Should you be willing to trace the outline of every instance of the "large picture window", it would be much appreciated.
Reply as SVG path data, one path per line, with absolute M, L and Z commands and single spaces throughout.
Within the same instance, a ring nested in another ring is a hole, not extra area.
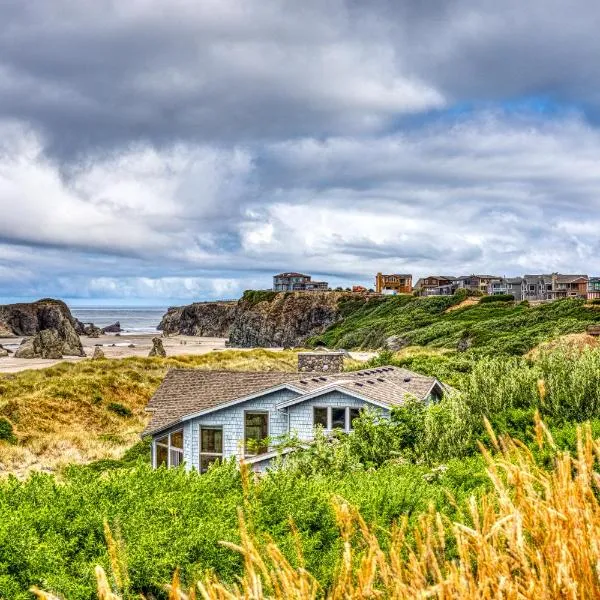
M 245 412 L 245 427 L 244 431 L 245 455 L 252 456 L 266 452 L 268 448 L 265 441 L 268 436 L 268 413 L 264 412 Z
M 155 466 L 158 467 L 162 465 L 169 467 L 178 467 L 183 461 L 183 430 L 176 430 L 156 440 L 155 451 Z
M 353 430 L 353 421 L 358 418 L 360 414 L 360 409 L 352 407 L 313 407 L 313 422 L 314 426 L 322 426 L 325 430 L 341 429 L 339 430 L 349 431 Z
M 205 473 L 211 464 L 223 458 L 223 432 L 221 427 L 200 427 L 200 472 Z

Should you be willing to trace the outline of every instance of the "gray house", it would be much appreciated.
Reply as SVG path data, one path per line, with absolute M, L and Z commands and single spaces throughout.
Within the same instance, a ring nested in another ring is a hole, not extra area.
M 511 278 L 502 278 L 491 282 L 488 286 L 488 294 L 492 295 L 509 294 L 514 296 L 515 300 L 520 301 L 524 299 L 524 279 L 521 277 L 513 277 Z
M 257 471 L 264 470 L 278 453 L 276 437 L 294 433 L 301 441 L 310 442 L 314 437 L 315 427 L 322 426 L 325 431 L 340 430 L 350 432 L 361 409 L 369 407 L 388 417 L 392 408 L 401 405 L 410 397 L 427 402 L 439 400 L 447 388 L 436 379 L 395 367 L 383 367 L 353 372 L 335 373 L 305 373 L 206 371 L 186 369 L 171 370 L 147 406 L 152 415 L 150 422 L 143 435 L 152 437 L 152 458 L 154 466 L 177 466 L 182 463 L 203 473 L 213 461 L 234 457 L 242 458 Z

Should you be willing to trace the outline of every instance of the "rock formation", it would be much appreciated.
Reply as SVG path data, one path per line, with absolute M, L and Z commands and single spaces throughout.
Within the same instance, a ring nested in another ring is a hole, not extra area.
M 150 351 L 148 357 L 166 357 L 166 352 L 163 345 L 162 338 L 156 337 L 152 339 L 153 347 Z
M 79 335 L 85 335 L 91 338 L 98 338 L 102 333 L 102 329 L 96 326 L 92 323 L 81 323 L 81 327 L 76 327 L 76 331 L 77 331 Z
M 343 299 L 355 302 L 368 302 L 368 295 L 344 292 L 290 292 L 265 294 L 265 299 L 257 301 L 247 297 L 235 302 L 196 303 L 185 307 L 171 308 L 163 318 L 159 327 L 167 335 L 177 334 L 203 336 L 229 337 L 229 346 L 248 347 L 291 347 L 304 345 L 308 337 L 319 334 L 341 318 L 341 307 Z
M 7 338 L 16 337 L 12 330 L 11 328 L 10 330 L 7 324 L 0 321 L 0 338 Z
M 5 357 L 9 356 L 9 350 L 4 348 L 1 344 L 0 347 L 0 357 Z
M 61 359 L 65 351 L 65 343 L 69 344 L 62 338 L 57 329 L 44 329 L 37 334 L 32 338 L 24 339 L 15 354 L 15 358 L 32 358 Z M 75 354 L 79 356 L 85 354 Z
M 167 313 L 163 317 L 158 327 L 166 335 L 185 335 L 209 337 L 228 337 L 232 325 L 238 310 L 238 302 L 203 302 L 181 307 L 169 308 Z
M 70 329 L 74 334 L 83 333 L 84 325 L 72 316 L 70 310 L 63 301 L 51 299 L 45 299 L 34 302 L 5 305 L 0 305 L 0 330 L 5 330 L 16 336 L 33 336 L 43 329 Z
M 102 328 L 102 333 L 119 333 L 122 331 L 119 320 L 113 324 Z
M 85 356 L 79 337 L 78 331 L 83 324 L 74 319 L 65 303 L 61 301 L 49 299 L 45 299 L 30 303 L 24 303 L 0 306 L 0 329 L 8 330 L 12 335 L 19 336 L 34 337 L 25 341 L 15 354 L 16 357 L 28 357 L 59 358 L 64 355 Z
M 396 352 L 408 345 L 408 341 L 404 338 L 397 335 L 393 335 L 385 339 L 384 349 L 394 352 Z
M 101 347 L 99 346 L 95 346 L 94 351 L 92 358 L 93 360 L 104 359 L 105 355 Z

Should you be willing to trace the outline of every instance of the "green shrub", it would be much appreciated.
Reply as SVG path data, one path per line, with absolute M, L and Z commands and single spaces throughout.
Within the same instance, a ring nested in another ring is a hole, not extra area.
M 245 290 L 242 296 L 242 300 L 252 305 L 257 304 L 261 302 L 270 302 L 277 296 L 277 292 L 270 290 Z
M 112 402 L 106 407 L 111 411 L 120 416 L 125 417 L 130 417 L 133 415 L 132 410 L 120 403 L 116 402 Z
M 5 441 L 12 444 L 16 443 L 17 439 L 14 433 L 12 423 L 8 419 L 4 417 L 0 417 L 0 441 Z
M 539 344 L 565 334 L 585 331 L 589 324 L 600 323 L 600 312 L 585 306 L 585 301 L 578 299 L 566 299 L 531 307 L 526 303 L 502 301 L 503 296 L 485 296 L 479 303 L 450 311 L 447 309 L 460 303 L 466 292 L 460 289 L 454 296 L 421 298 L 412 296 L 381 297 L 376 301 L 344 303 L 342 318 L 323 333 L 310 339 L 311 344 L 322 343 L 328 347 L 359 348 L 372 349 L 381 347 L 386 338 L 393 335 L 401 336 L 411 345 L 455 349 L 464 331 L 469 331 L 473 343 L 467 352 L 472 356 L 522 355 Z
M 515 299 L 514 295 L 510 294 L 498 294 L 492 295 L 483 296 L 480 301 L 481 304 L 496 302 L 513 302 Z

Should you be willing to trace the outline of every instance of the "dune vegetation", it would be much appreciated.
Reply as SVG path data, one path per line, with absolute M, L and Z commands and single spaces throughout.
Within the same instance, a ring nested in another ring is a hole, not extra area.
M 271 598 L 275 600 L 325 598 L 332 600 L 375 598 L 406 599 L 438 598 L 443 599 L 518 598 L 523 600 L 543 598 L 597 598 L 600 594 L 600 548 L 596 542 L 600 533 L 600 505 L 598 501 L 598 473 L 594 470 L 600 455 L 600 442 L 594 441 L 589 428 L 578 430 L 578 453 L 556 452 L 552 469 L 541 468 L 532 453 L 507 437 L 498 439 L 488 426 L 495 456 L 484 450 L 485 466 L 491 489 L 477 500 L 472 499 L 454 522 L 433 507 L 421 514 L 415 524 L 409 526 L 409 518 L 404 516 L 382 534 L 376 526 L 370 525 L 356 508 L 337 495 L 331 501 L 339 534 L 334 578 L 326 589 L 308 568 L 301 536 L 294 522 L 289 523 L 296 546 L 290 559 L 277 544 L 256 534 L 255 525 L 248 511 L 240 511 L 239 542 L 221 542 L 221 547 L 240 558 L 243 564 L 239 582 L 226 581 L 211 572 L 192 584 L 182 584 L 177 570 L 170 585 L 162 586 L 170 600 L 188 600 L 192 598 L 223 600 Z M 119 600 L 128 596 L 131 585 L 124 548 L 105 522 L 105 530 L 111 577 L 100 564 L 95 569 L 98 599 Z M 538 450 L 556 449 L 553 438 L 538 419 L 535 430 Z M 253 485 L 244 471 L 244 500 L 250 503 Z M 59 600 L 36 587 L 32 591 L 42 600 Z
M 369 597 L 369 590 L 378 590 L 383 597 L 402 597 L 408 587 L 438 597 L 476 597 L 484 589 L 493 598 L 503 585 L 508 597 L 586 597 L 582 589 L 596 591 L 598 574 L 586 566 L 595 556 L 596 514 L 596 438 L 600 432 L 600 349 L 557 349 L 533 361 L 520 357 L 483 358 L 461 376 L 459 390 L 433 406 L 412 402 L 394 411 L 392 420 L 379 420 L 374 412 L 361 415 L 351 435 L 341 434 L 332 440 L 320 435 L 309 448 L 289 456 L 279 468 L 260 478 L 248 477 L 231 462 L 214 466 L 205 476 L 179 469 L 150 469 L 147 453 L 131 450 L 121 459 L 68 467 L 58 477 L 39 472 L 22 481 L 11 476 L 0 482 L 0 597 L 26 599 L 32 585 L 69 600 L 90 599 L 97 597 L 96 565 L 109 574 L 106 585 L 122 599 L 167 597 L 164 586 L 177 570 L 184 589 L 203 581 L 206 598 L 269 597 Z M 586 444 L 578 439 L 578 428 L 585 422 Z M 228 541 L 244 549 L 242 554 L 219 542 Z M 245 528 L 240 529 L 238 510 L 242 509 Z M 559 576 L 568 590 L 558 594 Z M 263 586 L 250 596 L 247 585 Z M 544 538 L 543 523 L 554 525 Z M 496 436 L 515 439 L 498 444 Z
M 125 450 L 137 442 L 148 417 L 143 409 L 169 368 L 227 369 L 242 370 L 295 370 L 297 356 L 291 352 L 272 352 L 264 350 L 249 351 L 225 351 L 196 356 L 190 355 L 166 358 L 130 358 L 115 360 L 88 360 L 75 363 L 62 363 L 47 369 L 26 371 L 14 374 L 0 374 L 0 472 L 24 473 L 30 470 L 55 470 L 67 464 L 82 463 L 105 458 L 120 458 Z

